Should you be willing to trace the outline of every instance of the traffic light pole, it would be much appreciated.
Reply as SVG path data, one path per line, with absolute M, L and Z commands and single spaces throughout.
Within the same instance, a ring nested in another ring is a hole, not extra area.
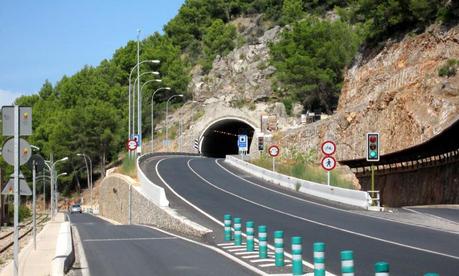
M 372 197 L 374 200 L 375 194 L 375 189 L 374 174 L 374 166 L 372 163 L 371 168 L 371 185 Z M 373 206 L 373 202 L 372 200 L 372 204 Z

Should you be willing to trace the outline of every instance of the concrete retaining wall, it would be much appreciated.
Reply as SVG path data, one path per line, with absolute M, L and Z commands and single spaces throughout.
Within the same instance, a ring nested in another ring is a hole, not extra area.
M 129 187 L 131 184 L 131 205 L 131 224 L 145 224 L 152 225 L 165 230 L 178 233 L 195 238 L 204 239 L 211 231 L 179 215 L 173 210 L 168 207 L 160 207 L 152 200 L 144 194 L 144 191 L 139 184 L 129 177 L 121 174 L 114 173 L 104 178 L 100 186 L 100 191 L 99 207 L 100 215 L 124 224 L 128 224 L 128 207 Z
M 353 190 L 337 187 L 329 186 L 322 184 L 304 180 L 274 172 L 254 165 L 232 156 L 226 156 L 225 162 L 255 176 L 279 185 L 293 189 L 303 193 L 311 195 L 333 201 L 368 209 L 370 202 L 370 198 L 367 192 Z

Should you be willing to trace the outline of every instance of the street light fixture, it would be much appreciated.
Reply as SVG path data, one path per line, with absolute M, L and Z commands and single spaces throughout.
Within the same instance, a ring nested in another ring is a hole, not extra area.
M 163 87 L 156 89 L 153 93 L 151 97 L 151 143 L 152 153 L 154 150 L 154 98 L 155 94 L 161 90 L 165 90 L 169 91 L 172 89 L 169 87 Z M 148 83 L 151 81 L 147 81 L 144 85 Z
M 87 155 L 85 154 L 77 153 L 77 156 L 80 156 L 84 158 L 87 171 L 87 180 L 88 186 L 90 189 L 90 196 L 91 210 L 93 210 L 93 183 L 92 174 L 93 176 L 92 169 L 92 162 L 91 158 Z M 90 166 L 88 168 L 88 165 L 87 158 L 89 161 Z
M 178 95 L 174 95 L 169 98 L 166 103 L 166 137 L 167 149 L 169 152 L 169 145 L 168 128 L 168 105 L 170 100 L 176 97 L 180 97 L 182 98 L 185 96 L 182 94 L 176 94 Z
M 161 62 L 158 60 L 145 60 L 139 63 L 139 61 L 131 70 L 129 76 L 128 98 L 128 118 L 129 116 L 128 125 L 128 139 L 131 139 L 131 134 L 135 133 L 134 132 L 134 129 L 131 129 L 131 120 L 133 120 L 133 109 L 131 109 L 131 104 L 132 106 L 131 99 L 133 103 L 133 100 L 131 94 L 132 88 L 131 84 L 131 80 L 132 74 L 137 67 L 138 69 L 140 65 L 145 63 L 158 64 Z M 131 116 L 132 113 L 132 118 Z
M 57 203 L 55 195 L 56 191 L 56 186 L 55 181 L 57 181 L 57 175 L 55 178 L 56 170 L 55 172 L 55 167 L 57 163 L 67 161 L 69 157 L 65 157 L 61 159 L 54 162 L 52 162 L 52 157 L 50 161 L 45 161 L 45 165 L 49 168 L 51 181 L 50 184 L 51 205 L 50 207 L 51 217 L 54 218 L 55 210 L 56 206 L 57 208 Z

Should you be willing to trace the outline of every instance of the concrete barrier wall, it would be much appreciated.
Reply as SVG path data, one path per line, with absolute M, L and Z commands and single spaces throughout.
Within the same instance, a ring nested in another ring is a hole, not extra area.
M 225 162 L 255 176 L 279 185 L 293 189 L 303 193 L 311 195 L 333 201 L 368 209 L 370 202 L 370 197 L 367 192 L 347 189 L 343 188 L 330 186 L 300 179 L 292 177 L 268 170 L 257 166 L 239 159 L 233 156 L 226 156 Z
M 140 183 L 140 187 L 137 188 L 140 189 L 144 196 L 150 200 L 158 206 L 163 207 L 169 206 L 169 202 L 166 197 L 165 190 L 161 187 L 156 185 L 149 180 L 143 172 L 140 166 L 140 162 L 145 158 L 139 157 L 137 160 L 136 164 L 137 170 L 137 176 Z
M 69 270 L 74 262 L 75 258 L 72 240 L 72 235 L 71 231 L 70 222 L 66 221 L 61 224 L 60 227 L 57 240 L 55 256 L 52 261 L 51 268 L 51 276 L 62 276 L 66 274 Z
M 182 234 L 193 238 L 206 239 L 211 232 L 210 230 L 185 218 L 176 213 L 171 208 L 157 205 L 155 202 L 145 195 L 141 186 L 130 177 L 115 173 L 104 178 L 100 186 L 99 195 L 99 207 L 100 215 L 108 218 L 123 224 L 128 224 L 129 188 L 131 184 L 131 224 L 143 224 L 152 225 L 165 230 Z

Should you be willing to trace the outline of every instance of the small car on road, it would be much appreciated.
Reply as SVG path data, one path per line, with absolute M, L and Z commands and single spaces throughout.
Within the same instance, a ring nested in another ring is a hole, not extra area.
M 76 213 L 82 213 L 82 210 L 80 204 L 75 204 L 70 207 L 70 212 L 71 214 Z

